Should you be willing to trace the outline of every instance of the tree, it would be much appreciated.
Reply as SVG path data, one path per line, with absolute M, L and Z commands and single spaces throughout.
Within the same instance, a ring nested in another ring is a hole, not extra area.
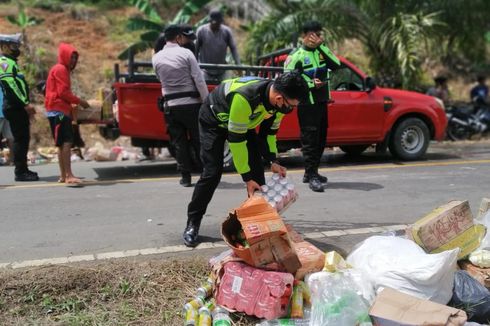
M 307 20 L 316 19 L 324 24 L 327 42 L 331 44 L 349 38 L 358 39 L 363 45 L 366 53 L 369 57 L 371 70 L 383 80 L 395 80 L 394 84 L 400 85 L 406 88 L 414 88 L 419 81 L 421 73 L 421 63 L 427 58 L 445 61 L 459 57 L 481 59 L 485 52 L 484 34 L 489 30 L 488 12 L 490 12 L 490 2 L 486 0 L 440 0 L 436 1 L 424 0 L 308 0 L 301 1 L 293 0 L 281 1 L 277 0 L 266 0 L 271 8 L 270 14 L 252 28 L 247 49 L 248 53 L 255 52 L 257 48 L 262 51 L 268 51 L 291 45 L 294 33 L 300 31 L 302 23 Z
M 154 7 L 149 0 L 130 0 L 130 3 L 139 9 L 144 14 L 145 18 L 136 17 L 130 18 L 127 25 L 128 30 L 133 31 L 143 30 L 144 31 L 140 36 L 140 41 L 130 45 L 129 47 L 119 54 L 118 59 L 127 59 L 130 52 L 134 54 L 141 52 L 153 47 L 154 43 L 166 25 Z M 170 24 L 175 24 L 188 23 L 192 15 L 196 13 L 211 0 L 189 0 L 185 2 L 184 6 L 177 14 L 173 20 L 168 23 Z

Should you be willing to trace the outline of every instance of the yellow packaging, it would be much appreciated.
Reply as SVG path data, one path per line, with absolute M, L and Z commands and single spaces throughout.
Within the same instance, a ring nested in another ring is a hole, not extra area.
M 325 262 L 323 270 L 329 272 L 337 272 L 335 271 L 351 268 L 351 266 L 347 263 L 346 262 L 342 256 L 335 251 L 330 251 L 325 254 Z
M 301 281 L 300 280 L 299 285 L 302 289 L 303 293 L 303 299 L 305 304 L 307 305 L 311 305 L 311 294 L 310 290 L 308 286 L 305 282 Z
M 417 243 L 428 253 L 436 253 L 457 248 L 461 248 L 457 259 L 462 259 L 478 248 L 486 229 L 483 225 L 474 225 L 473 218 L 468 201 L 452 201 L 435 209 L 407 229 L 407 236 Z

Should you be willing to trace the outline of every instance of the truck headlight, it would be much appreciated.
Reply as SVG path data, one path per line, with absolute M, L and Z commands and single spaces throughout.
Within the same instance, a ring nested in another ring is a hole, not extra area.
M 444 102 L 440 99 L 436 97 L 434 97 L 434 98 L 441 108 L 445 111 L 445 107 Z

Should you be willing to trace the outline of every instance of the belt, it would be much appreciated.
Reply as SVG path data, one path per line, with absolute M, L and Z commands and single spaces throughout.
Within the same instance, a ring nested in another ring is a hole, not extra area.
M 193 98 L 198 98 L 200 97 L 200 93 L 196 91 L 188 91 L 186 92 L 182 92 L 167 94 L 163 96 L 163 101 L 167 101 L 175 99 L 190 97 Z

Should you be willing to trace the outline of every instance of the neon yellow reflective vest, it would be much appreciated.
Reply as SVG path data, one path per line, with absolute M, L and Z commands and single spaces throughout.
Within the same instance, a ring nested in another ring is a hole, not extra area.
M 5 95 L 4 101 L 5 103 L 4 109 L 15 108 L 24 108 L 29 102 L 29 90 L 26 82 L 23 76 L 20 72 L 16 61 L 6 56 L 0 56 L 0 79 Z

